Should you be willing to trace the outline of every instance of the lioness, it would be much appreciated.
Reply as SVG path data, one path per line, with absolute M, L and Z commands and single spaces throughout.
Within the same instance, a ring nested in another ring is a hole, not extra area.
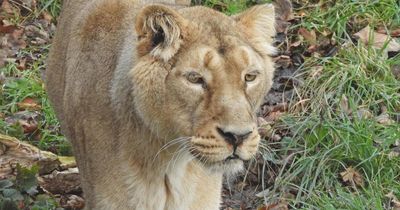
M 206 7 L 188 7 L 176 6 L 173 0 L 160 1 L 156 4 L 137 0 L 64 0 L 62 13 L 48 61 L 46 76 L 47 90 L 66 137 L 71 141 L 80 171 L 87 209 L 103 210 L 217 210 L 221 201 L 221 185 L 223 174 L 233 174 L 242 169 L 243 161 L 251 159 L 256 154 L 260 137 L 257 130 L 255 113 L 267 91 L 271 87 L 274 68 L 270 56 L 274 50 L 271 44 L 274 33 L 274 8 L 268 5 L 255 6 L 235 16 L 230 17 Z

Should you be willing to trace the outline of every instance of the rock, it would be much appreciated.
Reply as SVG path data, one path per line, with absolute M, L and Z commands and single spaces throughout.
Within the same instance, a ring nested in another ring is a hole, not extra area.
M 65 170 L 69 168 L 72 168 L 77 167 L 76 162 L 74 157 L 70 156 L 58 156 L 59 160 L 61 163 L 60 168 L 61 170 Z
M 51 172 L 57 168 L 60 164 L 57 155 L 46 151 L 42 151 L 36 147 L 27 143 L 18 140 L 18 139 L 6 135 L 0 134 L 0 146 L 1 150 L 0 155 L 0 179 L 8 178 L 12 176 L 16 167 L 17 163 L 24 167 L 30 167 L 36 163 L 39 167 L 39 174 L 47 174 Z
M 84 200 L 84 199 L 76 195 L 66 195 L 68 196 L 63 196 L 61 200 L 60 201 L 61 206 L 66 209 L 83 209 L 85 205 Z
M 80 185 L 79 173 L 78 168 L 74 167 L 76 168 L 70 168 L 64 171 L 60 171 L 54 170 L 51 174 L 42 176 L 38 178 L 39 184 L 45 190 L 54 194 L 64 194 L 81 192 L 82 191 Z

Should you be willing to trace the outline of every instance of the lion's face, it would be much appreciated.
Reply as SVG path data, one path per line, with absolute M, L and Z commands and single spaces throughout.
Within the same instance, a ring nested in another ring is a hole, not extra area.
M 142 66 L 151 66 L 152 70 L 161 72 L 148 74 L 157 77 L 152 79 L 150 75 L 147 84 L 152 80 L 153 87 L 141 94 L 154 96 L 141 100 L 136 98 L 136 106 L 145 123 L 149 125 L 153 132 L 165 138 L 174 139 L 181 137 L 191 137 L 179 142 L 185 150 L 206 167 L 233 172 L 241 168 L 243 160 L 248 160 L 256 154 L 260 137 L 258 133 L 255 114 L 267 90 L 271 87 L 273 74 L 273 65 L 269 57 L 272 48 L 270 44 L 273 33 L 273 8 L 266 6 L 261 6 L 251 9 L 236 17 L 229 17 L 217 12 L 201 7 L 197 7 L 176 12 L 160 6 L 153 6 L 151 11 L 144 9 L 143 15 L 148 19 L 138 20 L 137 29 L 140 40 L 138 47 L 138 54 L 145 62 L 135 71 L 144 71 Z M 143 83 L 144 78 L 133 75 L 134 83 Z M 150 100 L 159 100 L 152 103 L 157 109 L 149 107 Z M 158 26 L 147 26 L 157 21 L 161 21 Z M 268 29 L 261 29 L 257 27 L 265 27 Z

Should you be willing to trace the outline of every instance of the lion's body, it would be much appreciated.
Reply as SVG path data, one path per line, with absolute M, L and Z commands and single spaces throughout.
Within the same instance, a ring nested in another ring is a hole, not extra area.
M 165 91 L 168 87 L 161 85 L 168 75 L 168 71 L 160 71 L 160 68 L 167 68 L 168 64 L 163 64 L 146 56 L 140 55 L 144 49 L 138 43 L 134 24 L 140 11 L 146 3 L 132 0 L 64 0 L 63 10 L 48 62 L 48 68 L 46 74 L 46 83 L 49 95 L 61 124 L 63 132 L 72 143 L 82 179 L 82 184 L 86 201 L 86 208 L 100 210 L 118 209 L 157 210 L 215 210 L 219 209 L 221 185 L 223 173 L 204 169 L 203 165 L 192 159 L 188 153 L 183 153 L 176 157 L 174 151 L 180 150 L 179 145 L 165 146 L 168 141 L 181 135 L 191 135 L 190 132 L 182 132 L 189 126 L 189 116 L 184 109 L 169 104 L 172 99 L 168 99 Z M 265 83 L 257 94 L 260 95 L 270 88 L 272 75 L 272 63 L 266 58 L 270 69 Z M 174 112 L 175 118 L 170 117 L 167 112 Z M 202 8 L 198 8 L 199 12 L 209 12 Z M 163 1 L 172 5 L 174 1 Z M 254 145 L 259 141 L 255 136 Z M 172 127 L 166 126 L 170 122 Z

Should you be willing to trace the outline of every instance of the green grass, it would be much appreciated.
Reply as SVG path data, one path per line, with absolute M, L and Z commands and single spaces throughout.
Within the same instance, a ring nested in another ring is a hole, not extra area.
M 50 13 L 53 17 L 58 17 L 60 13 L 61 9 L 61 6 L 62 0 L 40 0 L 39 2 L 38 0 L 39 8 L 39 13 L 46 11 Z
M 358 1 L 348 0 L 340 0 L 338 1 L 321 1 L 317 4 L 306 4 L 298 10 L 305 11 L 306 15 L 303 20 L 299 25 L 308 29 L 313 29 L 321 33 L 326 32 L 333 33 L 334 37 L 343 41 L 348 40 L 352 34 L 369 24 L 373 26 L 382 26 L 389 29 L 398 28 L 400 25 L 400 3 L 396 0 L 381 0 L 383 1 L 373 0 Z
M 282 120 L 279 126 L 289 129 L 293 135 L 280 142 L 279 149 L 275 151 L 276 155 L 283 157 L 290 153 L 297 152 L 292 163 L 282 169 L 273 188 L 275 193 L 282 193 L 289 189 L 295 194 L 295 198 L 291 200 L 290 205 L 295 208 L 310 209 L 390 209 L 390 200 L 384 196 L 391 192 L 400 198 L 400 159 L 389 155 L 395 142 L 400 140 L 400 124 L 395 122 L 389 125 L 379 124 L 375 118 L 385 109 L 392 120 L 395 114 L 400 113 L 400 83 L 391 72 L 391 66 L 400 61 L 400 55 L 389 59 L 383 50 L 370 48 L 360 44 L 352 44 L 351 35 L 368 24 L 376 26 L 383 26 L 388 29 L 399 28 L 400 23 L 399 10 L 399 3 L 395 1 L 353 1 L 341 0 L 332 5 L 312 8 L 307 9 L 308 14 L 300 24 L 292 28 L 304 27 L 321 33 L 328 30 L 343 48 L 333 57 L 308 57 L 300 69 L 298 77 L 304 80 L 304 84 L 297 91 L 297 96 L 291 101 L 291 110 Z M 366 183 L 362 186 L 354 187 L 344 183 L 340 174 L 348 167 L 354 167 L 361 175 Z M 317 65 L 323 70 L 316 75 Z M 368 111 L 369 115 L 357 114 Z M 358 24 L 353 23 L 355 19 L 359 20 Z
M 37 60 L 32 64 L 28 70 L 22 71 L 16 68 L 16 63 L 11 63 L 0 69 L 0 71 L 7 79 L 5 83 L 1 86 L 0 94 L 1 93 L 0 101 L 2 105 L 0 108 L 0 112 L 8 116 L 12 116 L 18 112 L 24 110 L 20 110 L 17 104 L 27 98 L 32 98 L 36 100 L 41 109 L 37 111 L 27 110 L 26 111 L 34 115 L 38 115 L 38 130 L 27 135 L 23 134 L 23 129 L 19 123 L 13 124 L 9 124 L 2 120 L 0 124 L 0 131 L 3 133 L 18 137 L 23 140 L 27 140 L 43 149 L 47 150 L 54 146 L 53 151 L 57 151 L 61 154 L 66 155 L 71 154 L 71 149 L 69 144 L 63 136 L 59 132 L 59 124 L 56 118 L 53 110 L 48 100 L 40 74 L 44 69 L 43 60 Z M 40 134 L 39 140 L 36 138 L 36 134 Z
M 200 4 L 223 12 L 226 14 L 231 15 L 236 14 L 255 4 L 267 3 L 271 3 L 273 1 L 271 0 L 263 0 L 259 1 L 255 0 L 192 0 L 193 5 L 194 4 Z
M 72 155 L 70 143 L 60 133 L 60 127 L 58 121 L 55 116 L 53 109 L 48 101 L 41 75 L 45 68 L 45 61 L 50 45 L 43 45 L 41 46 L 27 46 L 27 48 L 19 50 L 16 56 L 19 58 L 29 57 L 34 59 L 32 61 L 28 61 L 26 69 L 22 70 L 18 69 L 18 63 L 14 61 L 8 62 L 5 66 L 0 68 L 1 75 L 6 78 L 0 88 L 0 113 L 5 116 L 0 119 L 0 132 L 6 134 L 17 137 L 22 140 L 28 141 L 42 149 L 52 151 L 62 155 Z M 60 11 L 60 0 L 50 0 L 46 1 L 38 1 L 38 8 L 32 11 L 31 15 L 23 17 L 13 14 L 7 17 L 16 25 L 22 25 L 39 17 L 41 13 L 45 11 L 56 17 Z M 38 129 L 32 132 L 24 134 L 22 125 L 18 121 L 22 110 L 24 116 L 34 116 L 37 121 Z M 18 104 L 27 98 L 35 99 L 40 107 L 40 110 L 21 109 Z M 13 123 L 7 122 L 7 119 L 15 119 Z
M 280 162 L 280 170 L 273 186 L 264 186 L 271 191 L 265 198 L 268 203 L 284 198 L 288 200 L 291 207 L 301 209 L 390 209 L 390 200 L 385 195 L 392 192 L 400 199 L 400 158 L 390 156 L 394 143 L 400 139 L 400 125 L 396 121 L 388 125 L 378 123 L 376 118 L 384 111 L 392 118 L 400 112 L 400 83 L 391 72 L 391 67 L 395 64 L 400 64 L 400 56 L 388 58 L 384 50 L 376 49 L 352 43 L 352 35 L 367 25 L 384 28 L 390 30 L 400 27 L 400 5 L 397 0 L 363 1 L 338 0 L 334 3 L 322 0 L 318 5 L 303 1 L 294 1 L 304 5 L 296 10 L 306 14 L 298 24 L 292 26 L 291 30 L 297 37 L 296 29 L 303 27 L 309 30 L 315 30 L 320 38 L 322 33 L 330 32 L 329 38 L 335 39 L 340 49 L 334 57 L 325 57 L 311 56 L 306 58 L 304 63 L 298 70 L 298 78 L 304 82 L 296 91 L 296 96 L 292 99 L 289 112 L 274 127 L 289 130 L 291 135 L 284 137 L 281 141 L 269 144 L 269 151 L 262 154 L 267 162 Z M 41 138 L 37 139 L 32 135 L 22 134 L 20 125 L 10 125 L 0 118 L 0 131 L 31 142 L 43 149 L 55 148 L 60 154 L 70 154 L 70 146 L 59 131 L 59 124 L 49 103 L 40 76 L 45 67 L 44 60 L 47 54 L 48 46 L 41 46 L 40 49 L 31 47 L 20 52 L 29 54 L 40 50 L 44 54 L 37 60 L 33 61 L 25 71 L 18 70 L 16 63 L 12 62 L 0 70 L 7 79 L 1 88 L 0 110 L 6 117 L 11 116 L 20 111 L 17 104 L 28 97 L 37 99 L 42 108 L 38 111 L 40 119 L 38 132 Z M 228 14 L 235 14 L 254 4 L 256 1 L 242 1 L 213 0 L 193 1 L 220 10 Z M 356 169 L 364 181 L 363 186 L 354 186 L 344 182 L 340 174 L 351 166 Z M 46 10 L 56 18 L 60 11 L 60 0 L 55 0 L 39 1 L 39 12 Z M 289 191 L 294 197 L 285 198 Z M 17 16 L 13 18 L 16 22 L 20 21 Z M 318 74 L 316 69 L 323 69 Z

